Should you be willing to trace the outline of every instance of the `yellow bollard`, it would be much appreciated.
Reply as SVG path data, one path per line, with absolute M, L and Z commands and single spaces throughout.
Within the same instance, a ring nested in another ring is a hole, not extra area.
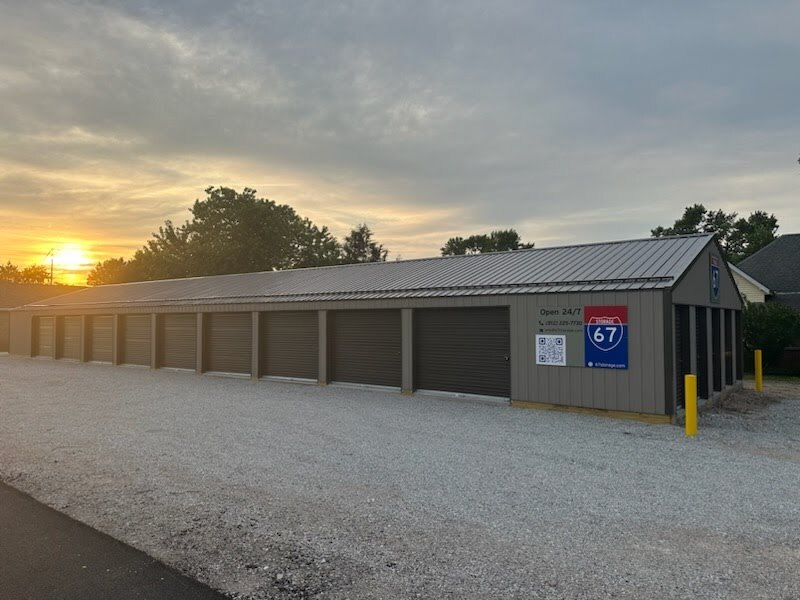
M 762 351 L 758 349 L 755 352 L 754 362 L 755 364 L 755 391 L 761 392 L 763 388 L 763 382 L 762 359 Z
M 687 436 L 695 436 L 697 433 L 697 379 L 696 375 L 688 374 L 684 376 L 685 402 L 685 432 Z

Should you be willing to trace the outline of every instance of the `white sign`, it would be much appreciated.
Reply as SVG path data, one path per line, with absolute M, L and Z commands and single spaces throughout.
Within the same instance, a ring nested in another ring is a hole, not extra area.
M 550 366 L 566 366 L 566 335 L 546 335 L 536 334 L 536 364 Z

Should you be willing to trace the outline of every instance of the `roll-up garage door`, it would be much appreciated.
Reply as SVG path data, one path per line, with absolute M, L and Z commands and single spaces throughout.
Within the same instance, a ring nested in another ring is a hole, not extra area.
M 205 371 L 249 374 L 251 370 L 252 336 L 252 318 L 249 312 L 240 313 L 209 313 L 205 315 L 206 322 L 205 333 Z
M 196 348 L 197 316 L 193 313 L 177 313 L 159 315 L 157 336 L 159 363 L 159 367 L 196 370 Z
M 338 311 L 330 314 L 330 379 L 334 381 L 398 387 L 401 385 L 401 319 L 399 310 L 355 310 L 353 311 Z
M 149 366 L 151 358 L 151 316 L 147 314 L 125 315 L 120 317 L 121 352 L 120 363 L 127 364 Z
M 54 317 L 37 317 L 35 325 L 35 341 L 33 354 L 36 356 L 53 356 L 54 330 Z
M 317 380 L 319 359 L 318 315 L 316 311 L 304 311 L 300 312 L 265 312 L 260 314 L 260 363 L 262 375 L 313 379 Z
M 57 357 L 61 359 L 81 360 L 81 316 L 64 316 L 61 321 L 61 325 L 58 332 L 57 345 Z
M 109 315 L 88 317 L 88 360 L 98 362 L 111 362 L 113 355 L 112 351 L 113 341 L 113 317 Z
M 10 323 L 10 316 L 8 312 L 4 311 L 0 311 L 0 352 L 9 352 Z
M 509 313 L 506 307 L 485 308 L 458 308 L 422 309 L 414 311 L 414 370 L 415 388 L 420 389 L 503 397 L 510 397 L 510 336 Z

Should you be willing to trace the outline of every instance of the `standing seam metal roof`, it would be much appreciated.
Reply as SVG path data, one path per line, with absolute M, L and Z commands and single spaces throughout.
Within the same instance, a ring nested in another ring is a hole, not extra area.
M 460 296 L 652 289 L 670 288 L 712 239 L 712 233 L 661 238 L 655 238 L 470 255 L 363 264 L 130 283 L 95 287 L 28 305 L 32 307 L 81 307 L 305 301 Z

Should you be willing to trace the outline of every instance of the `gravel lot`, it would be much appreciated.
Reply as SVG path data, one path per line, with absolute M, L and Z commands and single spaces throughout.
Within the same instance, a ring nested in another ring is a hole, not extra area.
M 354 389 L 220 378 L 175 372 L 0 357 L 0 478 L 39 499 L 178 568 L 236 598 L 748 598 L 800 598 L 800 389 L 787 383 L 776 389 L 783 401 L 743 414 L 710 411 L 703 415 L 699 437 L 687 440 L 679 428 L 554 412 L 518 410 L 475 402 Z

